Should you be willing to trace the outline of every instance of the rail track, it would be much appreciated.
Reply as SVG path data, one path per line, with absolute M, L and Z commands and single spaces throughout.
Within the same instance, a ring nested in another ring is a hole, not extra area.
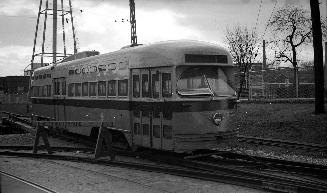
M 237 135 L 237 139 L 239 142 L 243 142 L 261 145 L 273 146 L 280 147 L 288 148 L 299 149 L 309 151 L 314 151 L 327 152 L 327 146 L 317 145 L 318 144 L 301 143 L 292 141 L 275 139 L 269 138 L 263 138 L 255 137 L 251 136 Z
M 257 170 L 250 170 L 242 168 L 236 168 L 224 165 L 219 165 L 201 161 L 178 158 L 174 156 L 172 157 L 160 154 L 142 154 L 141 157 L 160 164 L 149 164 L 120 161 L 112 161 L 100 159 L 95 159 L 88 157 L 74 156 L 60 155 L 36 154 L 20 152 L 4 151 L 0 151 L 0 155 L 25 157 L 32 158 L 69 161 L 74 162 L 80 162 L 93 164 L 113 166 L 136 169 L 145 171 L 160 172 L 175 175 L 199 179 L 232 184 L 244 186 L 252 188 L 267 190 L 278 192 L 323 192 L 327 191 L 327 182 L 311 178 L 298 177 L 281 175 L 265 172 L 261 172 Z
M 56 193 L 56 191 L 50 189 L 44 186 L 27 180 L 11 174 L 1 171 L 0 170 L 1 182 L 1 192 L 18 192 L 23 190 L 27 192 L 44 193 Z
M 292 141 L 275 139 L 269 138 L 263 138 L 251 136 L 237 135 L 236 137 L 239 142 L 242 142 L 255 144 L 262 145 L 279 147 L 288 148 L 299 149 L 307 151 L 312 151 L 327 152 L 327 146 L 319 145 L 318 144 L 302 143 Z M 11 123 L 13 122 L 18 125 L 25 128 L 23 128 L 23 129 L 28 132 L 35 132 L 31 127 L 32 123 L 30 117 L 23 115 L 7 112 L 2 111 L 1 114 L 8 116 L 2 121 L 6 122 Z M 63 135 L 59 137 L 66 138 L 66 140 L 70 140 L 79 141 L 86 144 L 87 142 L 86 140 L 73 138 L 69 136 L 68 136 Z M 50 120 L 50 118 L 46 117 L 38 117 L 41 119 L 46 120 Z
M 32 146 L 0 146 L 0 155 L 28 157 L 31 158 L 39 158 L 57 160 L 62 160 L 114 166 L 132 168 L 147 171 L 153 171 L 167 173 L 175 175 L 213 181 L 239 185 L 259 189 L 269 190 L 277 192 L 327 192 L 327 182 L 319 179 L 326 179 L 327 170 L 327 166 L 296 162 L 267 158 L 239 154 L 231 152 L 209 151 L 200 154 L 189 156 L 181 155 L 150 151 L 136 152 L 129 152 L 120 150 L 116 151 L 118 155 L 136 156 L 161 164 L 159 165 L 151 165 L 118 161 L 111 161 L 95 159 L 91 156 L 74 156 L 60 155 L 34 154 L 23 152 L 16 152 L 19 150 L 23 150 L 27 151 L 32 150 Z M 50 147 L 56 152 L 81 152 L 91 154 L 95 151 L 91 148 L 57 147 Z M 45 148 L 41 146 L 39 149 Z
M 255 168 L 261 171 L 265 170 L 270 171 L 284 172 L 301 175 L 309 176 L 321 179 L 327 179 L 327 166 L 323 165 L 319 165 L 310 163 L 299 162 L 269 158 L 265 157 L 253 156 L 226 151 L 207 151 L 202 154 L 192 155 L 187 155 L 182 159 L 204 162 L 211 164 L 227 165 L 231 165 L 236 168 Z M 88 147 L 64 147 L 51 147 L 52 151 L 57 152 L 74 152 L 90 154 L 94 154 L 94 148 Z M 136 157 L 141 157 L 145 159 L 152 159 L 146 155 L 152 155 L 156 153 L 152 151 L 146 150 L 139 152 L 133 152 L 119 149 L 115 149 L 116 154 L 126 156 Z M 0 146 L 0 150 L 21 151 L 19 150 L 32 151 L 33 147 L 31 146 Z M 165 155 L 176 157 L 182 157 L 178 154 L 172 154 L 164 152 L 160 152 L 160 154 Z M 46 150 L 46 147 L 43 145 L 38 148 L 40 150 Z M 161 161 L 159 160 L 153 160 L 156 161 Z
M 250 167 L 248 168 L 254 167 L 260 170 L 267 170 L 272 171 L 285 172 L 302 175 L 315 177 L 321 179 L 327 179 L 327 166 L 310 163 L 291 161 L 265 157 L 247 155 L 228 151 L 210 151 L 212 152 L 207 152 L 203 154 L 184 157 L 188 159 L 217 164 L 232 165 L 236 167 Z

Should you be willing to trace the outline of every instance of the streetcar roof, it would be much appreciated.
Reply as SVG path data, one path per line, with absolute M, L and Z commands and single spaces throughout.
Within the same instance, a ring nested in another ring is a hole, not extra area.
M 112 52 L 94 56 L 89 57 L 56 64 L 55 66 L 52 65 L 39 68 L 35 71 L 37 75 L 39 71 L 50 71 L 54 69 L 59 70 L 67 69 L 70 67 L 78 65 L 87 65 L 96 63 L 101 64 L 112 61 L 116 61 L 119 62 L 123 60 L 128 60 L 128 68 L 138 68 L 157 67 L 170 66 L 185 65 L 185 54 L 220 55 L 226 55 L 228 62 L 224 63 L 214 63 L 209 65 L 229 66 L 233 65 L 231 57 L 229 53 L 226 49 L 219 45 L 206 42 L 190 40 L 179 40 L 177 41 L 169 41 L 159 42 L 147 45 L 142 45 L 135 47 L 126 48 Z M 195 65 L 206 65 L 208 64 L 202 63 L 196 63 Z

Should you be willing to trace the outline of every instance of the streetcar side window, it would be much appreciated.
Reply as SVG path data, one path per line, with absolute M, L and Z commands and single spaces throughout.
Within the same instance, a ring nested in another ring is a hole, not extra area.
M 148 74 L 142 74 L 142 97 L 148 97 L 150 96 L 149 87 L 149 78 Z
M 48 89 L 47 85 L 44 85 L 43 88 L 43 95 L 41 96 L 46 97 L 47 97 L 47 93 L 48 93 L 47 89 Z
M 153 125 L 153 137 L 156 138 L 160 138 L 160 125 Z
M 32 96 L 35 97 L 36 97 L 36 86 L 33 86 L 32 89 Z
M 152 74 L 152 97 L 155 98 L 159 98 L 160 85 L 159 78 L 159 73 L 154 73 L 156 74 Z
M 106 82 L 104 81 L 99 81 L 98 84 L 98 96 L 106 96 Z
M 88 96 L 88 82 L 83 82 L 82 85 L 82 96 Z
M 62 92 L 61 90 L 62 94 L 62 95 L 66 95 L 66 82 L 64 79 L 61 84 L 62 88 Z
M 133 97 L 138 98 L 140 97 L 140 80 L 139 75 L 133 75 Z
M 81 97 L 81 83 L 75 83 L 75 96 L 79 97 L 80 95 Z
M 172 95 L 172 89 L 171 74 L 169 73 L 162 73 L 162 97 L 171 97 Z
M 140 135 L 141 134 L 140 123 L 134 123 L 134 134 L 136 135 Z
M 89 96 L 96 96 L 97 94 L 96 95 L 97 82 L 90 82 L 89 85 Z
M 73 97 L 74 95 L 74 85 L 75 84 L 72 83 L 68 84 L 68 95 L 69 97 Z
M 51 85 L 47 85 L 47 96 L 50 97 L 51 95 Z
M 110 80 L 112 81 L 108 81 L 108 96 L 116 96 L 116 80 Z
M 36 96 L 39 97 L 40 95 L 40 86 L 35 87 L 37 88 L 36 91 Z
M 172 127 L 168 125 L 163 125 L 163 137 L 167 139 L 172 139 Z
M 127 96 L 128 94 L 128 79 L 124 79 L 126 80 L 118 80 L 118 96 Z
M 60 95 L 60 83 L 58 79 L 54 79 L 54 95 Z
M 38 86 L 33 86 L 33 95 L 34 97 L 38 97 Z
M 40 88 L 39 93 L 39 97 L 43 97 L 44 91 L 44 87 L 42 86 L 38 87 Z
M 143 136 L 149 136 L 149 124 L 143 124 L 142 127 L 143 132 Z

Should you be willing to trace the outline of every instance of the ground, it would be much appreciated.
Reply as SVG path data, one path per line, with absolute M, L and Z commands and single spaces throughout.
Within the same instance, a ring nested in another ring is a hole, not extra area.
M 314 115 L 314 103 L 240 103 L 237 111 L 238 123 L 240 127 L 239 135 L 286 140 L 302 143 L 306 143 L 317 144 L 327 146 L 327 113 L 319 115 Z M 235 139 L 232 139 L 220 145 L 218 149 L 223 150 L 234 151 L 245 154 L 297 161 L 327 165 L 327 152 L 310 152 L 305 150 L 301 150 L 288 148 L 272 147 L 260 145 L 241 143 Z
M 244 193 L 259 193 L 264 191 L 250 189 L 245 187 L 199 180 L 175 176 L 161 173 L 151 172 L 147 172 L 138 170 L 107 166 L 103 166 L 81 163 L 62 161 L 56 161 L 27 158 L 21 158 L 5 156 L 0 156 L 0 167 L 2 171 L 12 174 L 35 183 L 40 184 L 57 192 L 70 193 L 76 192 L 81 193 L 90 193 L 88 192 L 105 193 L 142 193 L 146 192 L 151 193 L 173 193 L 177 192 L 182 193 L 212 193 L 216 192 L 233 193 L 241 192 Z M 9 190 L 2 192 L 13 192 Z
M 88 164 L 73 163 L 58 161 L 49 161 L 21 158 L 6 157 L 2 156 L 0 159 L 0 169 L 13 174 L 21 176 L 34 182 L 46 185 L 60 192 L 252 192 L 256 191 L 241 187 L 178 177 L 164 174 L 125 169 L 105 166 L 96 166 Z M 314 103 L 267 103 L 263 104 L 251 103 L 240 103 L 237 111 L 238 117 L 238 124 L 241 125 L 239 134 L 243 135 L 261 137 L 294 141 L 306 143 L 313 143 L 327 146 L 327 114 L 317 115 L 314 114 Z M 301 161 L 327 165 L 327 155 L 323 152 L 308 152 L 301 150 L 262 146 L 240 143 L 236 140 L 232 140 L 219 147 L 225 150 L 231 150 L 247 154 Z M 33 145 L 33 136 L 29 134 L 22 134 L 9 138 L 0 136 L 0 145 L 22 145 L 21 142 L 25 145 Z M 51 139 L 51 145 L 56 146 L 61 144 L 54 139 Z
M 315 115 L 314 113 L 314 103 L 295 104 L 283 103 L 267 103 L 263 104 L 245 103 L 240 105 L 238 112 L 238 124 L 242 126 L 239 134 L 259 137 L 280 139 L 285 140 L 296 141 L 302 143 L 311 143 L 323 145 L 327 145 L 327 114 Z

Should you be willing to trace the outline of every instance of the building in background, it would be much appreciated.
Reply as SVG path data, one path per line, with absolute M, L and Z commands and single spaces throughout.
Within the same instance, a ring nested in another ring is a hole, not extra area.
M 0 77 L 0 103 L 3 104 L 22 103 L 26 103 L 28 98 L 29 86 L 30 77 L 28 76 L 9 76 L 5 77 Z

